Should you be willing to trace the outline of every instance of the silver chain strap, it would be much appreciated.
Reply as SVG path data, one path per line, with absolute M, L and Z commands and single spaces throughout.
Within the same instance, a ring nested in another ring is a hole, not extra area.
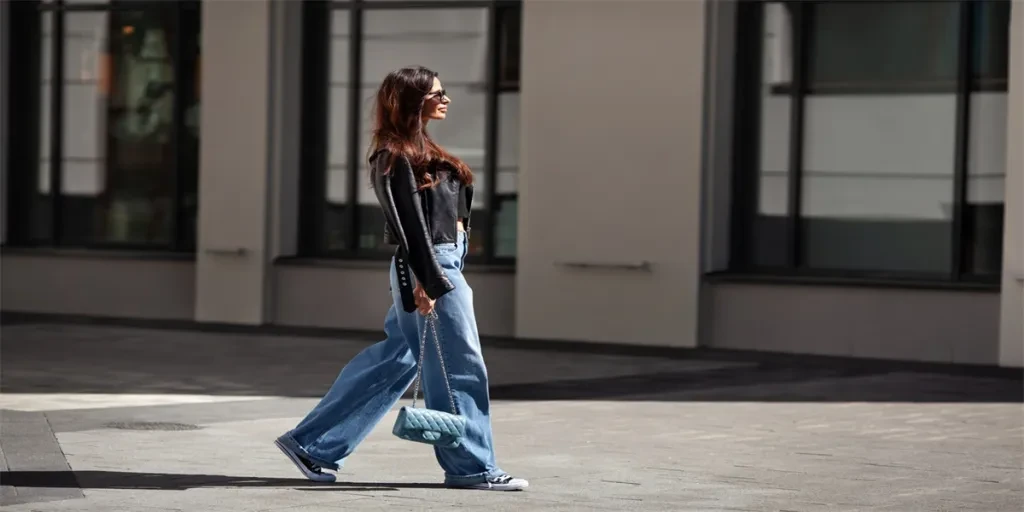
M 431 311 L 431 313 L 427 316 L 421 339 L 419 360 L 417 370 L 412 407 L 415 408 L 417 403 L 424 363 L 427 332 L 428 325 L 433 334 L 434 340 L 446 386 L 452 413 L 458 414 L 443 356 L 441 344 L 436 327 L 437 315 L 436 311 Z

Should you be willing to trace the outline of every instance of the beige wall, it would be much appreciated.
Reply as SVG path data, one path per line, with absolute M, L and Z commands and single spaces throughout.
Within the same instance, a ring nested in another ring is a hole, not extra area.
M 345 329 L 382 330 L 385 315 L 391 303 L 386 263 L 374 262 L 358 263 L 347 262 L 329 266 L 280 265 L 275 269 L 276 279 L 279 284 L 276 300 L 275 323 L 282 325 L 328 327 Z M 474 291 L 475 307 L 479 329 L 482 335 L 509 337 L 513 335 L 514 313 L 514 274 L 501 272 L 478 272 L 468 271 L 466 277 Z
M 1024 54 L 1024 0 L 1014 0 L 1011 12 L 1010 79 L 1008 127 L 1007 134 L 1008 142 L 1004 239 L 1001 321 L 999 360 L 1002 366 L 1024 366 L 1024 143 Z
M 779 352 L 994 365 L 998 360 L 999 293 L 985 292 L 755 284 L 716 284 L 710 287 L 710 345 L 714 347 Z
M 685 0 L 613 0 L 594 2 L 526 0 L 523 7 L 521 133 L 518 259 L 516 286 L 516 335 L 526 337 L 693 347 L 696 342 L 702 106 L 704 47 L 704 2 Z M 564 264 L 631 265 L 651 261 L 651 271 L 608 268 L 572 269 Z
M 268 243 L 270 148 L 271 62 L 271 4 L 269 0 L 251 0 L 243 2 L 206 1 L 202 3 L 202 99 L 198 237 L 195 318 L 199 321 L 257 324 L 266 322 L 267 272 L 270 259 Z M 216 27 L 231 27 L 227 31 Z
M 4 311 L 76 315 L 111 316 L 131 318 L 189 320 L 193 319 L 195 273 L 193 262 L 188 260 L 129 259 L 102 253 L 85 254 L 78 256 L 66 252 L 58 256 L 4 254 L 0 268 L 1 303 Z

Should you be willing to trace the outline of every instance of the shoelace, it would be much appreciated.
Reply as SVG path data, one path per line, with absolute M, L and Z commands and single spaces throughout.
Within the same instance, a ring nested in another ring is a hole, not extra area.
M 502 475 L 502 476 L 495 478 L 491 480 L 491 483 L 500 484 L 506 484 L 510 482 L 513 478 L 511 475 Z
M 302 457 L 299 458 L 305 466 L 311 471 L 318 474 L 322 474 L 322 468 L 318 465 Z

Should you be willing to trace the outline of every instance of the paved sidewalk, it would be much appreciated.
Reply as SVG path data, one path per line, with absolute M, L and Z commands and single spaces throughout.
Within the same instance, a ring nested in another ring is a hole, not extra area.
M 211 511 L 460 510 L 871 511 L 1018 511 L 1024 508 L 1024 420 L 1022 380 L 1006 375 L 978 376 L 887 366 L 829 364 L 813 359 L 671 358 L 615 356 L 487 347 L 499 460 L 505 469 L 532 480 L 529 492 L 509 494 L 444 490 L 430 449 L 390 436 L 391 413 L 352 458 L 333 486 L 304 481 L 270 442 L 297 422 L 334 378 L 343 363 L 368 343 L 308 337 L 228 334 L 90 326 L 22 324 L 3 327 L 0 408 L 0 505 L 6 511 Z

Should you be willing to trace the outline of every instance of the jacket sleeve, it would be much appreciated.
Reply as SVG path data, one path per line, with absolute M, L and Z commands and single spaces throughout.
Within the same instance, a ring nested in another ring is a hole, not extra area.
M 422 195 L 418 189 L 417 182 L 407 159 L 403 156 L 396 156 L 393 160 L 390 171 L 378 178 L 378 196 L 385 204 L 381 205 L 394 216 L 398 237 L 409 262 L 413 274 L 431 299 L 436 299 L 456 288 L 442 268 L 436 258 L 429 226 L 424 214 L 422 202 Z M 384 159 L 390 155 L 381 155 Z

